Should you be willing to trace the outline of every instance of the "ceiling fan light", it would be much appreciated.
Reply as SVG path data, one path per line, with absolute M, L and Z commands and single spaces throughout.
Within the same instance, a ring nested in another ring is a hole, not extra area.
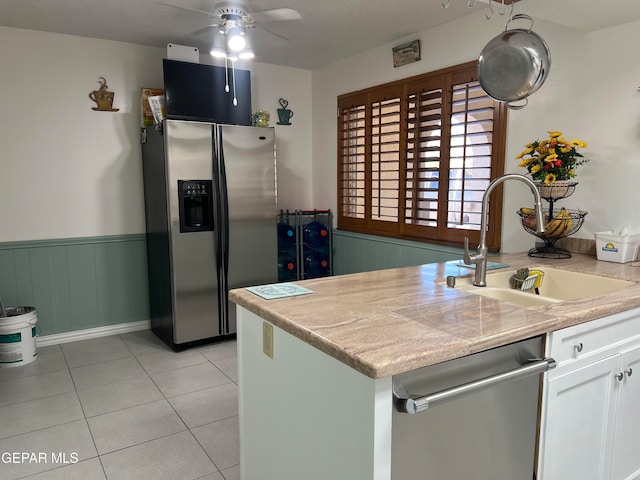
M 227 44 L 229 49 L 233 51 L 238 52 L 244 49 L 246 44 L 246 40 L 243 32 L 240 28 L 234 27 L 228 30 L 226 34 L 227 38 Z
M 210 50 L 210 55 L 215 58 L 225 58 L 226 56 L 226 51 L 217 47 L 215 47 Z
M 248 60 L 252 59 L 256 56 L 255 55 L 253 51 L 249 35 L 244 35 L 245 41 L 245 46 L 243 50 L 239 52 L 238 57 L 242 60 Z
M 210 51 L 210 55 L 215 58 L 225 58 L 226 56 L 225 39 L 223 35 L 219 35 L 215 34 L 213 38 L 213 43 L 212 47 Z

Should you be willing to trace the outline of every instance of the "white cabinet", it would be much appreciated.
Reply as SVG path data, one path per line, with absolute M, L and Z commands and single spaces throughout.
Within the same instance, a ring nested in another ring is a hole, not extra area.
M 618 371 L 618 356 L 605 359 L 548 381 L 546 387 L 547 414 L 546 419 L 546 437 L 543 468 L 539 473 L 539 479 L 588 480 L 602 480 L 608 477 L 610 463 L 614 410 L 611 404 L 615 394 L 614 374 Z
M 623 479 L 628 480 L 640 478 L 640 416 L 638 409 L 640 398 L 640 346 L 623 351 L 621 357 L 621 366 L 618 375 L 623 374 L 619 384 L 619 394 L 616 419 L 616 426 L 613 447 L 612 471 L 611 480 Z
M 555 332 L 549 335 L 547 355 L 558 359 L 558 367 L 545 375 L 538 470 L 538 480 L 623 480 L 640 479 L 640 416 L 632 410 L 640 401 L 640 309 L 620 314 Z

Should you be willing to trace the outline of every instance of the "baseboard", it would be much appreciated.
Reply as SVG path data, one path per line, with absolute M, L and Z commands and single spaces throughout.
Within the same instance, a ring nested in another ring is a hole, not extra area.
M 126 333 L 137 331 L 151 329 L 150 320 L 143 320 L 141 321 L 105 326 L 62 333 L 36 337 L 36 342 L 38 347 L 42 347 L 101 337 Z

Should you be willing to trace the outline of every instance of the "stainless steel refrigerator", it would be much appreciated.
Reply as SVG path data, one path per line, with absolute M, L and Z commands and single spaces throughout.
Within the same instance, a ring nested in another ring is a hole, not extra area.
M 274 129 L 165 119 L 162 133 L 147 127 L 142 147 L 151 322 L 152 330 L 169 345 L 178 349 L 232 336 L 236 330 L 235 305 L 228 300 L 228 290 L 239 287 L 277 282 L 276 190 L 275 143 Z

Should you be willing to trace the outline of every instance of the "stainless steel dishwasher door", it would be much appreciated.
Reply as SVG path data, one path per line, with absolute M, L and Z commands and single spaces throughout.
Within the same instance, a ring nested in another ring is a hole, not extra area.
M 442 403 L 436 402 L 417 414 L 404 413 L 394 409 L 392 420 L 392 480 L 460 480 L 464 479 L 485 480 L 532 480 L 534 476 L 534 462 L 537 434 L 540 374 L 534 373 L 491 386 L 485 386 L 475 393 L 459 396 Z M 477 383 L 488 376 L 494 378 L 541 359 L 542 351 L 541 336 L 496 349 L 414 371 L 393 378 L 395 397 L 413 398 L 422 396 L 437 399 L 433 392 L 447 392 L 460 385 Z M 554 367 L 554 360 L 548 360 L 549 369 Z M 396 402 L 398 408 L 403 409 L 401 400 Z

